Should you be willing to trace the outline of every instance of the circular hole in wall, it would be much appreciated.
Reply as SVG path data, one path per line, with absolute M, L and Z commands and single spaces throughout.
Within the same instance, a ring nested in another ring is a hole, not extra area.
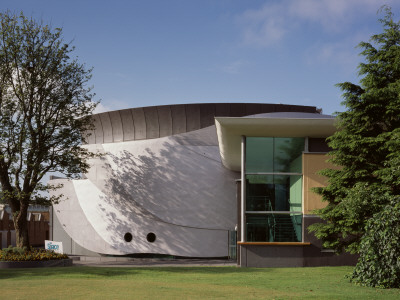
M 124 235 L 124 240 L 127 242 L 131 242 L 133 237 L 131 233 L 129 233 L 129 232 Z
M 147 238 L 146 236 L 148 242 L 153 243 L 156 239 L 156 235 L 153 233 L 151 232 L 147 234 Z

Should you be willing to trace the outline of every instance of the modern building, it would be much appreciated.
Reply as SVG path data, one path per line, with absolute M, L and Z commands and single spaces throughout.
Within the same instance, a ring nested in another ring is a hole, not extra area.
M 326 185 L 325 179 L 316 172 L 328 166 L 326 153 L 329 149 L 325 141 L 335 130 L 333 117 L 321 114 L 316 107 L 275 104 L 230 103 L 155 106 L 114 111 L 94 115 L 95 130 L 88 134 L 86 148 L 103 155 L 90 161 L 91 169 L 81 180 L 53 178 L 50 183 L 64 185 L 55 192 L 64 194 L 66 199 L 53 207 L 52 239 L 64 242 L 64 249 L 68 254 L 115 255 L 140 254 L 161 254 L 185 257 L 236 257 L 240 266 L 305 266 L 353 264 L 356 258 L 346 255 L 337 255 L 328 249 L 323 249 L 320 242 L 307 232 L 307 227 L 320 219 L 312 211 L 324 205 L 319 196 L 311 192 L 311 188 Z

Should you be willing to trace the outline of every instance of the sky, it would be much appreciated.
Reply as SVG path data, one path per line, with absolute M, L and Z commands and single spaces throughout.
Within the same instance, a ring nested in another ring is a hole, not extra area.
M 382 27 L 378 20 L 383 14 L 376 13 L 383 4 L 391 6 L 396 20 L 400 20 L 400 0 L 266 0 L 145 0 L 115 1 L 55 0 L 1 0 L 1 11 L 21 12 L 56 27 L 62 27 L 65 41 L 70 42 L 76 47 L 72 55 L 89 68 L 93 67 L 93 76 L 90 82 L 96 95 L 93 100 L 101 100 L 96 112 L 146 106 L 191 103 L 234 102 L 259 103 L 276 103 L 318 106 L 326 115 L 343 110 L 341 92 L 334 84 L 347 81 L 358 83 L 357 66 L 363 59 L 359 54 L 361 49 L 356 47 L 360 41 L 368 41 L 371 35 L 382 32 Z

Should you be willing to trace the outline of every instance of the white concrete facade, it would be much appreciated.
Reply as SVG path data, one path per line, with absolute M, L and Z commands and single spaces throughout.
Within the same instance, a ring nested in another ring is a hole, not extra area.
M 79 244 L 89 250 L 104 254 L 155 253 L 181 256 L 208 257 L 227 256 L 228 231 L 235 228 L 235 180 L 238 174 L 221 167 L 218 146 L 203 146 L 183 145 L 177 142 L 175 137 L 86 146 L 93 151 L 100 151 L 105 154 L 102 158 L 91 160 L 92 167 L 87 175 L 87 179 L 68 181 L 61 179 L 54 180 L 54 183 L 64 183 L 64 188 L 60 191 L 70 199 L 55 205 L 55 213 L 63 225 L 66 232 Z M 193 134 L 209 134 L 216 129 L 211 127 L 199 130 Z M 151 232 L 156 235 L 156 239 L 152 244 L 146 240 L 146 235 Z M 129 232 L 133 237 L 132 241 L 126 242 L 123 236 Z M 190 138 L 191 135 L 187 134 L 179 138 Z
M 316 108 L 266 104 L 194 104 L 192 105 L 162 106 L 118 111 L 94 115 L 96 128 L 88 140 L 87 148 L 94 152 L 101 152 L 103 156 L 90 161 L 91 169 L 81 180 L 53 179 L 52 184 L 62 183 L 64 187 L 53 193 L 64 194 L 64 199 L 54 207 L 54 212 L 63 229 L 73 241 L 85 249 L 101 254 L 118 255 L 144 253 L 149 253 L 191 257 L 228 257 L 228 243 L 229 231 L 234 231 L 237 224 L 237 200 L 235 180 L 240 179 L 240 172 L 230 170 L 222 165 L 214 117 L 233 115 L 237 117 L 272 111 L 296 111 L 316 112 Z M 155 241 L 148 240 L 148 233 L 155 234 Z M 133 238 L 128 242 L 125 237 L 128 232 Z M 57 236 L 52 237 L 57 242 Z

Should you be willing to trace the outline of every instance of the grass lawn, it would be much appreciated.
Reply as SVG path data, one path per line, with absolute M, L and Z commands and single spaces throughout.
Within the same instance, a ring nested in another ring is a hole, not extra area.
M 247 299 L 387 299 L 400 299 L 400 289 L 387 290 L 362 287 L 351 284 L 343 277 L 351 272 L 351 267 L 290 268 L 266 268 L 262 269 L 229 267 L 169 267 L 147 268 L 83 267 L 74 267 L 35 269 L 0 269 L 0 299 L 199 299 L 210 298 Z

